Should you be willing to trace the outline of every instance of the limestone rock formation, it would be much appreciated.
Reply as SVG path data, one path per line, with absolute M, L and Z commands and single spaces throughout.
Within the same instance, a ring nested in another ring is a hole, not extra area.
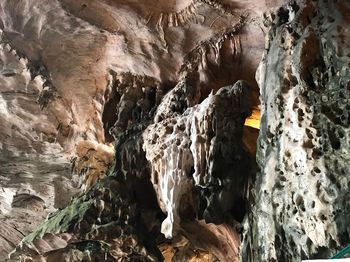
M 240 261 L 299 261 L 304 258 L 327 258 L 349 243 L 349 161 L 349 37 L 349 4 L 347 0 L 294 1 L 274 0 L 161 0 L 136 1 L 128 0 L 0 0 L 0 220 L 0 261 Z
M 219 224 L 225 221 L 224 216 L 240 201 L 244 198 L 244 188 L 249 176 L 249 154 L 244 151 L 242 140 L 243 125 L 246 117 L 250 115 L 249 97 L 248 95 L 249 89 L 244 82 L 238 82 L 233 86 L 219 89 L 215 95 L 210 95 L 201 104 L 187 109 L 182 115 L 176 114 L 149 126 L 144 133 L 145 142 L 144 147 L 147 159 L 152 163 L 152 182 L 155 187 L 160 204 L 167 217 L 162 226 L 162 232 L 167 237 L 171 238 L 180 225 L 180 212 L 187 213 L 192 209 L 192 213 L 197 214 L 199 219 L 205 219 L 206 222 Z M 186 87 L 182 82 L 174 90 Z M 175 106 L 165 98 L 166 105 Z M 173 92 L 170 92 L 168 97 L 174 98 Z M 160 111 L 167 107 L 160 105 Z M 197 198 L 197 204 L 191 198 Z M 177 105 L 181 105 L 181 101 L 177 101 Z M 157 115 L 165 115 L 158 111 Z M 237 209 L 244 208 L 244 204 Z M 193 192 L 194 187 L 197 192 Z
M 44 75 L 33 76 L 30 69 L 31 65 L 28 60 L 17 52 L 7 43 L 0 43 L 0 50 L 0 145 L 0 218 L 2 222 L 0 226 L 0 257 L 5 259 L 9 251 L 14 248 L 24 236 L 32 231 L 48 214 L 58 208 L 64 207 L 77 190 L 70 179 L 70 171 L 69 161 L 65 156 L 60 145 L 56 141 L 60 139 L 55 126 L 56 122 L 53 114 L 42 114 L 37 101 L 43 92 L 46 81 Z
M 248 229 L 246 246 L 242 253 L 249 255 L 243 259 L 248 261 L 299 261 L 306 258 L 329 258 L 350 242 L 349 234 L 350 230 L 348 222 L 350 218 L 349 171 L 350 158 L 349 135 L 349 88 L 350 74 L 349 21 L 350 3 L 346 1 L 299 1 L 281 8 L 272 20 L 268 36 L 267 49 L 257 72 L 257 76 L 261 92 L 262 116 L 257 158 L 260 169 L 253 193 L 252 213 L 247 224 Z
M 246 80 L 252 88 L 253 104 L 258 105 L 258 93 L 253 73 L 259 61 L 263 46 L 264 33 L 259 22 L 247 23 L 275 4 L 247 2 L 237 5 L 233 2 L 205 1 L 142 1 L 137 4 L 133 1 L 109 1 L 23 0 L 17 1 L 5 0 L 0 2 L 1 53 L 0 99 L 1 137 L 0 155 L 1 159 L 1 215 L 6 222 L 1 231 L 1 257 L 3 257 L 49 213 L 68 204 L 71 196 L 83 191 L 89 192 L 95 183 L 109 174 L 115 174 L 120 182 L 141 191 L 136 197 L 140 205 L 151 206 L 159 216 L 159 211 L 151 182 L 152 164 L 147 159 L 143 147 L 143 133 L 159 113 L 174 110 L 162 98 L 186 77 L 190 79 L 192 90 L 184 90 L 187 103 L 184 109 L 200 104 L 209 94 L 240 79 Z M 238 240 L 231 227 L 220 231 L 214 226 L 209 226 L 203 234 L 211 236 L 213 245 L 225 246 L 222 235 L 236 243 L 230 247 L 215 251 L 218 257 L 223 250 L 230 250 L 230 257 L 235 258 L 238 251 Z M 192 244 L 199 240 L 192 239 L 182 250 L 190 257 L 195 257 L 195 251 L 201 245 L 201 252 L 213 257 L 208 243 Z M 205 224 L 196 221 L 187 228 L 206 228 Z M 160 227 L 160 222 L 165 218 L 161 216 L 153 222 Z M 166 242 L 163 246 L 177 245 L 174 240 Z M 157 110 L 159 104 L 166 105 L 164 110 Z M 115 143 L 115 155 L 112 149 Z M 32 207 L 38 211 L 33 213 Z
M 142 194 L 153 195 L 145 189 L 148 176 L 144 165 L 149 165 L 141 159 L 147 160 L 152 168 L 151 179 L 164 212 L 168 217 L 162 222 L 161 231 L 166 237 L 170 238 L 183 235 L 195 248 L 207 249 L 212 257 L 235 260 L 238 252 L 238 240 L 233 221 L 241 220 L 240 216 L 245 213 L 244 204 L 245 190 L 250 173 L 249 165 L 250 161 L 249 153 L 244 150 L 242 139 L 244 119 L 250 114 L 249 86 L 241 81 L 234 85 L 219 89 L 215 95 L 211 94 L 201 104 L 189 108 L 181 115 L 170 117 L 147 127 L 141 136 L 140 130 L 131 126 L 124 131 L 122 140 L 117 134 L 117 159 L 126 164 L 116 165 L 112 176 L 101 180 L 89 191 L 73 201 L 64 209 L 54 214 L 33 233 L 24 239 L 18 249 L 10 258 L 31 259 L 41 259 L 48 260 L 64 256 L 66 260 L 83 260 L 86 256 L 96 259 L 104 258 L 109 259 L 116 258 L 126 261 L 138 260 L 145 261 L 161 261 L 162 257 L 155 245 L 156 236 L 147 231 L 146 223 L 151 231 L 154 226 L 160 228 L 160 220 L 154 220 L 152 225 L 145 214 L 154 218 L 159 217 L 156 208 L 145 201 L 139 191 L 139 183 L 143 184 Z M 132 152 L 144 140 L 143 151 Z M 205 239 L 210 236 L 215 240 L 198 242 L 201 237 Z M 199 236 L 193 232 L 197 229 L 206 230 Z M 222 249 L 212 249 L 212 245 L 220 245 Z M 168 107 L 174 105 L 164 100 Z M 205 224 L 215 222 L 218 226 Z M 137 119 L 133 119 L 133 123 L 137 123 Z M 185 86 L 180 82 L 180 88 Z M 115 126 L 122 127 L 116 122 Z M 197 220 L 204 219 L 203 223 Z M 167 107 L 163 105 L 160 109 Z
M 22 240 L 21 247 L 23 254 L 13 253 L 10 258 L 23 260 L 30 259 L 36 260 L 55 261 L 64 259 L 64 261 L 83 261 L 88 259 L 95 261 L 126 261 L 158 261 L 162 259 L 162 255 L 156 247 L 154 239 L 140 219 L 140 211 L 127 187 L 116 180 L 116 178 L 109 177 L 101 180 L 90 190 L 85 194 L 76 198 L 70 202 L 66 208 L 59 211 L 50 217 L 35 231 Z

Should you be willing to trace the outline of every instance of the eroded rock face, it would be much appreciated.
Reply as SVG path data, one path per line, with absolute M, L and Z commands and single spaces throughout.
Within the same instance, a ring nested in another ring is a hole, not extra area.
M 243 82 L 237 82 L 234 86 L 230 86 L 219 89 L 215 95 L 210 95 L 200 104 L 190 108 L 180 115 L 173 111 L 173 116 L 149 126 L 143 135 L 145 140 L 144 147 L 147 159 L 151 162 L 152 170 L 152 182 L 155 187 L 163 211 L 167 213 L 167 217 L 162 226 L 162 232 L 167 237 L 171 238 L 176 232 L 180 226 L 180 212 L 190 214 L 189 210 L 193 209 L 193 213 L 200 219 L 204 219 L 209 223 L 221 223 L 225 221 L 224 216 L 228 214 L 237 203 L 243 200 L 245 183 L 249 175 L 249 155 L 244 149 L 242 141 L 243 124 L 246 117 L 250 115 L 249 96 L 249 87 Z M 186 85 L 181 82 L 174 90 L 181 88 L 186 88 Z M 167 106 L 161 105 L 157 113 L 165 116 L 159 111 Z M 168 107 L 174 104 L 164 100 Z M 244 204 L 240 203 L 243 209 Z M 179 106 L 182 101 L 178 101 Z
M 183 250 L 183 258 L 179 254 L 173 256 L 183 259 L 186 257 L 196 259 L 197 255 L 192 250 L 203 250 L 198 259 L 205 256 L 224 261 L 236 261 L 238 252 L 238 237 L 234 221 L 241 220 L 240 213 L 244 207 L 245 190 L 250 173 L 249 166 L 251 160 L 242 143 L 243 125 L 246 117 L 250 114 L 249 87 L 245 82 L 239 81 L 235 85 L 222 88 L 212 94 L 200 104 L 189 108 L 180 115 L 173 111 L 173 116 L 148 126 L 143 132 L 142 125 L 132 125 L 125 130 L 122 138 L 115 134 L 117 151 L 116 158 L 121 164 L 117 163 L 112 176 L 103 179 L 84 194 L 70 202 L 67 207 L 51 216 L 33 233 L 24 239 L 16 252 L 12 255 L 12 259 L 43 259 L 47 261 L 56 258 L 81 260 L 90 255 L 95 259 L 107 258 L 128 261 L 133 258 L 143 261 L 162 261 L 161 253 L 156 246 L 156 238 L 161 239 L 159 229 L 168 238 L 183 236 L 188 248 Z M 160 214 L 156 204 L 156 198 L 152 199 L 150 176 L 159 201 L 167 217 L 160 226 Z M 159 107 L 160 110 L 173 104 L 169 103 Z M 143 149 L 138 149 L 138 145 L 143 145 Z M 179 87 L 185 87 L 180 81 Z M 196 234 L 197 229 L 202 232 Z
M 39 228 L 24 239 L 21 244 L 21 252 L 15 252 L 11 255 L 11 259 L 18 260 L 24 260 L 28 259 L 50 261 L 58 260 L 71 261 L 83 261 L 89 259 L 93 261 L 160 261 L 162 258 L 160 251 L 156 248 L 155 240 L 141 220 L 141 209 L 136 203 L 130 188 L 117 181 L 116 177 L 108 177 L 99 182 L 85 194 L 81 195 L 70 202 L 66 208 L 59 211 L 47 219 Z
M 64 155 L 61 145 L 56 141 L 61 139 L 57 131 L 55 117 L 51 114 L 42 114 L 38 102 L 38 98 L 42 103 L 47 83 L 45 76 L 41 75 L 33 75 L 31 70 L 32 66 L 28 59 L 22 56 L 8 44 L 0 43 L 0 120 L 1 124 L 0 133 L 0 218 L 2 222 L 0 226 L 1 238 L 0 257 L 5 259 L 8 253 L 20 240 L 25 235 L 31 232 L 48 214 L 58 208 L 64 207 L 77 190 L 71 180 L 69 159 Z
M 254 201 L 252 214 L 249 218 L 250 229 L 246 235 L 248 239 L 243 250 L 245 261 L 299 261 L 304 258 L 329 258 L 349 242 L 350 227 L 348 222 L 350 217 L 349 206 L 350 201 L 349 190 L 349 82 L 350 78 L 349 35 L 350 22 L 349 18 L 350 6 L 348 1 L 299 1 L 279 9 L 272 22 L 268 37 L 267 50 L 257 72 L 257 76 L 261 91 L 262 113 L 260 137 L 257 158 L 261 171 L 258 175 L 253 196 Z
M 36 231 L 25 239 L 14 255 L 16 259 L 20 257 L 29 259 L 81 261 L 92 255 L 94 259 L 131 260 L 162 260 L 156 245 L 165 253 L 175 249 L 171 256 L 176 260 L 237 261 L 239 241 L 237 224 L 245 213 L 246 185 L 255 167 L 252 157 L 256 149 L 254 139 L 257 133 L 256 129 L 243 128 L 244 120 L 250 113 L 252 107 L 258 110 L 258 90 L 254 75 L 264 47 L 264 29 L 258 17 L 266 10 L 278 5 L 283 1 L 206 1 L 163 1 L 53 0 L 3 0 L 0 4 L 1 51 L 0 56 L 0 119 L 4 124 L 0 131 L 0 171 L 4 202 L 1 213 L 9 212 L 3 235 L 7 236 L 17 228 L 26 235 L 48 213 L 67 204 L 70 197 L 84 189 L 84 193 L 70 202 L 67 207 L 50 216 Z M 9 243 L 1 245 L 4 255 L 22 238 L 22 233 L 16 233 Z M 37 217 L 27 209 L 37 210 Z M 160 230 L 173 240 L 166 240 Z M 31 227 L 23 226 L 36 220 Z

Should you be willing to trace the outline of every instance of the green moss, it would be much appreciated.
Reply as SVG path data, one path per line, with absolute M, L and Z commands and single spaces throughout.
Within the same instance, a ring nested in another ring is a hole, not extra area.
M 107 166 L 106 171 L 106 175 L 108 176 L 112 176 L 116 173 L 114 171 L 115 167 L 115 163 L 114 163 L 111 165 Z
M 66 232 L 71 225 L 81 221 L 85 213 L 90 207 L 93 203 L 93 199 L 86 201 L 80 197 L 72 200 L 69 205 L 65 208 L 56 212 L 54 215 L 50 217 L 38 227 L 38 229 L 23 239 L 22 243 L 27 244 L 32 242 L 36 239 L 43 237 L 45 233 L 55 233 Z
M 76 245 L 77 249 L 83 252 L 87 251 L 94 252 L 98 252 L 102 250 L 102 248 L 101 243 L 97 241 L 90 240 L 88 241 L 84 241 L 76 243 L 75 242 L 75 247 Z

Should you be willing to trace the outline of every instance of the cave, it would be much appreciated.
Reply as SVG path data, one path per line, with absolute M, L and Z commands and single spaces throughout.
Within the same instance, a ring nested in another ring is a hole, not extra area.
M 219 262 L 293 261 L 350 257 L 350 199 L 349 191 L 350 142 L 349 130 L 350 118 L 350 2 L 346 0 L 170 0 L 88 0 L 1 0 L 0 5 L 0 187 L 0 261 L 112 261 Z

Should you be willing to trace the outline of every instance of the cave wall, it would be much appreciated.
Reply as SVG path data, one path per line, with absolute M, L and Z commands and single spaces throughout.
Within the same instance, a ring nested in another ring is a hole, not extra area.
M 254 76 L 263 48 L 264 29 L 259 21 L 248 23 L 264 11 L 278 4 L 270 1 L 247 1 L 240 3 L 229 1 L 120 1 L 95 0 L 91 1 L 59 1 L 5 0 L 0 2 L 0 27 L 1 31 L 0 60 L 0 121 L 0 173 L 1 197 L 0 216 L 5 222 L 0 225 L 0 257 L 5 259 L 7 254 L 50 213 L 69 204 L 66 212 L 72 212 L 70 196 L 95 190 L 94 185 L 109 174 L 117 174 L 119 183 L 125 183 L 131 192 L 137 191 L 134 201 L 141 210 L 151 209 L 142 220 L 158 228 L 165 217 L 158 209 L 157 198 L 154 194 L 158 183 L 151 184 L 152 160 L 147 160 L 143 145 L 142 132 L 153 123 L 155 115 L 160 120 L 156 110 L 167 93 L 186 77 L 191 84 L 181 91 L 185 93 L 181 99 L 180 114 L 189 107 L 196 106 L 221 87 L 234 84 L 239 79 L 245 79 L 252 88 L 253 105 L 258 105 L 258 91 Z M 234 228 L 230 225 L 208 225 L 200 221 L 192 224 L 193 220 L 184 221 L 186 229 L 173 241 L 163 241 L 160 247 L 164 254 L 180 258 L 214 258 L 226 252 L 231 260 L 237 257 L 239 243 Z M 57 243 L 50 249 L 63 248 L 70 240 L 86 240 L 85 234 L 67 237 L 77 233 L 65 228 L 49 227 L 51 234 L 45 236 L 42 249 L 31 246 L 40 256 L 50 251 L 46 243 Z M 165 100 L 161 110 L 163 118 L 172 117 L 163 113 L 173 113 L 173 109 Z M 81 223 L 68 215 L 67 222 L 73 225 Z M 197 230 L 202 232 L 201 237 L 194 237 Z M 88 225 L 95 225 L 96 221 L 88 220 Z M 247 131 L 256 135 L 256 131 L 243 129 Z M 200 239 L 209 238 L 209 242 Z
M 348 47 L 349 3 L 345 1 L 296 1 L 274 11 L 283 1 L 131 1 L 5 0 L 0 3 L 1 44 L 0 49 L 0 119 L 4 124 L 0 131 L 0 148 L 1 216 L 7 221 L 0 226 L 1 256 L 17 246 L 10 256 L 14 261 L 27 259 L 79 261 L 86 259 L 102 260 L 179 261 L 299 261 L 303 258 L 320 258 L 329 257 L 349 242 L 348 214 L 348 134 L 349 60 Z M 245 216 L 244 239 L 240 248 L 241 223 Z M 259 107 L 261 111 L 260 137 L 256 146 L 259 121 Z M 34 230 L 47 214 L 58 208 L 62 209 L 49 215 L 41 225 Z M 33 230 L 18 246 L 20 238 Z M 255 152 L 260 170 L 256 173 Z
M 349 1 L 299 1 L 290 4 L 278 10 L 276 14 L 270 18 L 270 26 L 265 53 L 256 74 L 261 92 L 261 127 L 258 142 L 257 162 L 260 168 L 252 195 L 252 211 L 247 222 L 246 242 L 243 248 L 243 261 L 299 261 L 306 258 L 329 258 L 343 247 L 349 244 L 349 184 L 349 116 L 349 85 L 350 75 L 349 23 L 350 5 Z

